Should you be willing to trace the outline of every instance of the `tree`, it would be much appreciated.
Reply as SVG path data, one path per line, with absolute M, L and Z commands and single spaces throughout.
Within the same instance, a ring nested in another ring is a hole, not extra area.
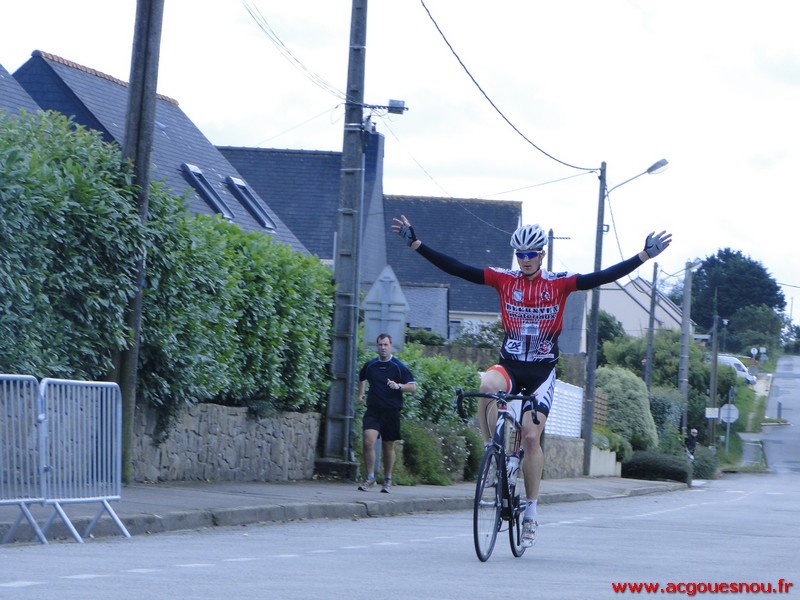
M 785 309 L 786 302 L 781 288 L 760 263 L 744 255 L 740 252 L 725 248 L 718 251 L 716 255 L 707 257 L 694 275 L 692 290 L 692 317 L 698 325 L 707 330 L 711 329 L 715 313 L 724 319 L 731 319 L 739 309 L 749 306 L 765 306 L 774 311 L 781 312 Z
M 727 343 L 726 348 L 735 349 L 744 353 L 751 347 L 765 347 L 769 349 L 770 353 L 778 347 L 784 326 L 783 319 L 775 311 L 764 305 L 742 307 L 733 314 L 728 326 Z
M 618 340 L 625 337 L 625 332 L 624 327 L 621 322 L 608 312 L 600 310 L 598 316 L 598 355 L 597 359 L 599 367 L 608 363 L 604 350 L 604 342 Z

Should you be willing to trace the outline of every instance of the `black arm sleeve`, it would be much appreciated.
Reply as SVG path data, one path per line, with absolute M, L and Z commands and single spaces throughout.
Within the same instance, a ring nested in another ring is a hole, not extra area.
M 484 273 L 483 269 L 474 267 L 464 264 L 449 256 L 434 250 L 422 243 L 418 248 L 417 252 L 438 268 L 449 274 L 477 284 L 484 284 Z
M 638 255 L 600 271 L 587 274 L 579 274 L 576 279 L 576 285 L 578 290 L 588 290 L 616 280 L 632 272 L 643 263 Z

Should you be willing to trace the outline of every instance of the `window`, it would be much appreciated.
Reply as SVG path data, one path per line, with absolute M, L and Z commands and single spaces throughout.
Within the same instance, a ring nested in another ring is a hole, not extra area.
M 244 181 L 240 179 L 228 176 L 226 182 L 234 194 L 250 213 L 253 217 L 262 227 L 272 230 L 276 229 L 276 224 L 266 211 L 262 205 L 256 198 L 250 189 Z
M 182 168 L 187 177 L 199 194 L 215 212 L 222 215 L 228 220 L 232 221 L 234 216 L 230 208 L 213 188 L 199 167 L 187 163 L 183 163 Z

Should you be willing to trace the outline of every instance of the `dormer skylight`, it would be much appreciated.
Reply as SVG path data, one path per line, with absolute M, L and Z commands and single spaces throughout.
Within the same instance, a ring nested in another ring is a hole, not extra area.
M 233 221 L 234 215 L 230 208 L 213 188 L 200 168 L 191 164 L 183 163 L 182 168 L 193 186 L 200 195 L 215 212 L 222 215 L 226 220 Z
M 238 178 L 227 176 L 226 182 L 233 193 L 261 226 L 267 229 L 272 230 L 276 229 L 276 224 L 264 208 L 244 181 Z

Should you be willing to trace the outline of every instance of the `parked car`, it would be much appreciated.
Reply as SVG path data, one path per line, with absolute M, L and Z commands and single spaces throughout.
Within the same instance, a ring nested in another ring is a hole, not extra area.
M 735 370 L 737 377 L 743 378 L 748 384 L 753 385 L 756 383 L 756 377 L 750 373 L 746 367 L 739 358 L 731 355 L 724 355 L 720 354 L 718 357 L 718 364 L 731 367 Z

